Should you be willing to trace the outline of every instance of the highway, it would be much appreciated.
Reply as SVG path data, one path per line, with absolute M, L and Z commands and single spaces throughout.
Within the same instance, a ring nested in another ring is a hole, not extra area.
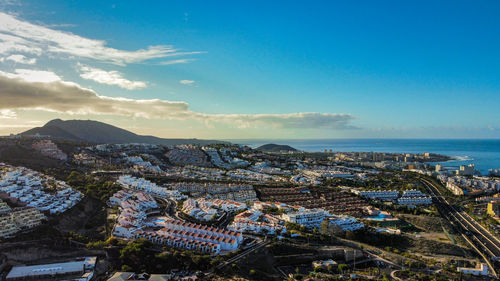
M 449 220 L 462 235 L 467 242 L 471 245 L 473 249 L 481 255 L 485 260 L 490 268 L 491 273 L 497 278 L 497 274 L 493 262 L 500 257 L 500 241 L 487 230 L 462 210 L 451 205 L 443 196 L 437 187 L 431 182 L 425 179 L 421 178 L 422 183 L 427 187 L 433 198 L 434 202 L 440 213 L 445 219 Z

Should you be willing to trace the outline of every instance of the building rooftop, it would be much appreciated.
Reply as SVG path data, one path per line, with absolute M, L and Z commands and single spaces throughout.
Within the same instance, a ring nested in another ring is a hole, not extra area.
M 96 261 L 96 257 L 89 257 L 80 261 L 74 261 L 62 263 L 46 264 L 26 266 L 17 266 L 13 267 L 9 273 L 6 278 L 10 279 L 27 277 L 46 276 L 44 275 L 68 274 L 78 272 L 83 272 L 85 268 L 93 267 Z
M 163 274 L 151 274 L 153 275 L 145 274 L 137 274 L 130 272 L 116 272 L 112 277 L 107 280 L 108 281 L 129 281 L 142 280 L 157 281 L 170 280 L 171 276 L 167 274 L 161 275 Z

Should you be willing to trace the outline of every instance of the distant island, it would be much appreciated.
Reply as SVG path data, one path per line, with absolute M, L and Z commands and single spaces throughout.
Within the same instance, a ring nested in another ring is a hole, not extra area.
M 89 120 L 67 120 L 55 119 L 50 121 L 43 126 L 34 128 L 18 134 L 21 136 L 42 136 L 56 139 L 80 142 L 85 142 L 103 144 L 134 143 L 143 143 L 163 145 L 171 145 L 190 144 L 205 145 L 226 142 L 214 140 L 186 139 L 170 139 L 151 136 L 138 135 L 132 132 L 101 122 Z
M 288 145 L 269 144 L 267 144 L 260 146 L 255 150 L 257 150 L 265 152 L 297 152 L 298 150 Z

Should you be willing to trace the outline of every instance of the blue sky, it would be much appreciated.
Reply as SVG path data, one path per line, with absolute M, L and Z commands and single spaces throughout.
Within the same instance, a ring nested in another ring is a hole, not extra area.
M 14 2 L 1 4 L 2 10 L 8 17 L 57 32 L 61 31 L 87 39 L 105 41 L 105 47 L 132 52 L 154 46 L 173 46 L 176 55 L 156 58 L 141 58 L 131 62 L 111 62 L 98 54 L 86 55 L 73 51 L 37 53 L 35 64 L 21 65 L 8 57 L 15 51 L 4 52 L 0 70 L 9 79 L 21 79 L 15 69 L 27 69 L 54 73 L 65 83 L 70 82 L 103 96 L 113 98 L 122 97 L 132 100 L 148 100 L 177 101 L 185 103 L 189 112 L 175 115 L 130 113 L 129 108 L 109 113 L 94 109 L 25 105 L 3 106 L 5 126 L 1 129 L 22 131 L 25 127 L 60 116 L 65 119 L 96 119 L 144 133 L 176 137 L 243 138 L 419 137 L 432 138 L 500 138 L 500 67 L 500 22 L 498 18 L 500 3 L 496 1 L 253 1 L 160 1 L 154 2 L 52 1 Z M 97 70 L 118 72 L 124 80 L 103 81 Z M 55 42 L 38 42 L 43 50 Z M 26 60 L 32 58 L 34 52 L 22 53 Z M 3 30 L 4 34 L 12 34 L 18 31 Z

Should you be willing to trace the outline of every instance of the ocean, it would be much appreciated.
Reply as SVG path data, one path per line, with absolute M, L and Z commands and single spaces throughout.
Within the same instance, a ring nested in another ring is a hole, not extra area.
M 244 144 L 254 148 L 264 144 L 271 143 L 289 145 L 297 149 L 309 152 L 318 152 L 331 149 L 335 152 L 347 152 L 351 151 L 368 152 L 415 153 L 422 153 L 427 152 L 440 154 L 454 157 L 454 160 L 443 163 L 446 167 L 457 167 L 461 165 L 473 163 L 476 167 L 483 175 L 487 175 L 489 169 L 500 168 L 500 140 L 494 139 L 331 139 L 309 140 L 275 140 L 253 139 L 251 140 L 228 140 L 234 143 Z

